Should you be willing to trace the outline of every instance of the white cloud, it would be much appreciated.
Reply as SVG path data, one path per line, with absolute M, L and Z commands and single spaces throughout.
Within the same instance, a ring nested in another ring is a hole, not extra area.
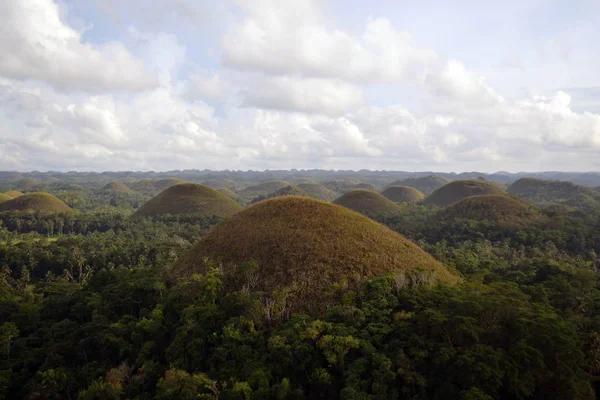
M 61 88 L 91 90 L 114 89 L 139 90 L 150 88 L 155 84 L 154 78 L 146 71 L 142 62 L 131 55 L 123 45 L 117 42 L 110 42 L 100 45 L 94 45 L 82 42 L 81 34 L 66 25 L 60 20 L 58 6 L 51 0 L 2 0 L 0 4 L 0 13 L 2 20 L 0 27 L 0 75 L 9 78 L 28 80 L 37 80 L 50 83 Z
M 335 80 L 308 78 L 292 78 L 283 76 L 266 79 L 258 79 L 252 82 L 243 92 L 243 106 L 286 111 L 295 111 L 336 116 L 342 115 L 362 105 L 364 101 L 362 91 L 358 86 Z

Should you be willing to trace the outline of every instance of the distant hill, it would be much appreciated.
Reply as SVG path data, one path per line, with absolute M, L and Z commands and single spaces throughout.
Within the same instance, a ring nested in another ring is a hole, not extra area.
M 414 203 L 422 200 L 425 198 L 425 194 L 417 189 L 407 186 L 391 186 L 386 189 L 381 193 L 382 195 L 395 203 Z
M 283 307 L 287 307 L 289 313 L 295 312 L 315 314 L 323 313 L 330 305 L 338 303 L 341 294 L 333 291 L 334 285 L 344 291 L 358 289 L 363 282 L 375 276 L 394 275 L 408 285 L 410 281 L 431 284 L 435 282 L 455 283 L 458 279 L 432 257 L 416 245 L 395 232 L 357 213 L 339 206 L 308 198 L 289 196 L 266 200 L 249 207 L 220 223 L 177 263 L 173 265 L 169 275 L 174 279 L 203 271 L 206 267 L 205 257 L 219 262 L 232 285 L 242 288 L 252 278 L 253 290 L 263 290 L 267 298 L 278 299 Z M 250 260 L 256 261 L 256 268 L 243 267 Z
M 13 199 L 13 197 L 6 195 L 8 194 L 0 193 L 0 203 L 2 203 Z
M 455 203 L 470 196 L 490 194 L 502 194 L 506 193 L 495 183 L 481 180 L 457 180 L 449 183 L 433 192 L 432 194 L 423 201 L 423 204 L 444 207 Z
M 290 183 L 286 181 L 274 180 L 276 181 L 272 181 L 264 182 L 260 183 L 249 186 L 244 189 L 239 193 L 248 196 L 254 196 L 256 197 L 261 196 L 265 196 L 278 190 L 290 185 Z
M 216 216 L 219 217 L 227 217 L 242 209 L 240 205 L 230 198 L 223 194 L 209 187 L 199 184 L 185 183 L 172 186 L 150 200 L 136 211 L 133 215 L 134 218 L 143 217 L 151 217 L 166 214 L 196 214 L 208 217 Z
M 401 208 L 396 204 L 380 194 L 376 192 L 364 190 L 353 190 L 344 194 L 334 201 L 333 203 L 347 208 L 372 218 L 383 216 L 390 216 L 399 214 L 401 212 Z
M 297 186 L 304 191 L 308 196 L 325 201 L 329 202 L 335 200 L 338 196 L 338 194 L 324 186 L 320 184 L 316 183 L 302 183 Z
M 596 200 L 600 200 L 600 194 L 592 188 L 578 185 L 566 181 L 546 180 L 530 178 L 523 178 L 510 185 L 508 189 L 508 193 L 515 195 L 539 204 L 544 204 L 566 202 L 573 202 L 579 199 L 581 200 L 587 198 L 592 201 Z
M 349 191 L 354 189 L 356 185 L 360 184 L 360 181 L 356 180 L 342 179 L 337 180 L 333 180 L 322 183 L 322 185 L 331 190 L 338 193 L 345 193 Z
M 31 211 L 49 213 L 61 213 L 74 211 L 70 207 L 61 200 L 51 194 L 39 192 L 34 192 L 13 198 L 0 204 L 0 212 L 9 211 Z
M 202 182 L 203 185 L 211 187 L 215 189 L 224 188 L 231 189 L 229 190 L 237 188 L 236 187 L 236 182 L 230 179 L 211 179 Z
M 504 194 L 493 194 L 491 195 L 480 195 L 468 197 L 438 212 L 437 219 L 442 222 L 446 223 L 450 223 L 461 220 L 470 220 L 491 222 L 503 226 L 511 226 L 518 227 L 531 226 L 546 219 L 537 207 L 522 200 L 516 199 Z
M 387 187 L 400 186 L 407 186 L 412 187 L 426 194 L 429 194 L 449 183 L 449 181 L 443 178 L 436 176 L 428 176 L 426 177 L 410 178 L 406 179 L 398 180 L 388 185 Z
M 232 190 L 228 188 L 223 187 L 217 189 L 219 192 L 227 196 L 236 201 L 239 199 L 239 195 L 235 192 Z
M 379 191 L 379 187 L 370 183 L 359 183 L 353 187 L 353 190 L 366 190 L 378 192 Z
M 302 196 L 306 197 L 309 195 L 303 190 L 295 185 L 288 185 L 269 194 L 265 196 L 260 196 L 254 199 L 251 203 L 255 203 L 267 199 L 279 197 L 290 196 Z
M 173 178 L 175 177 L 171 178 L 161 179 L 154 182 L 154 186 L 158 189 L 156 190 L 162 191 L 167 189 L 175 185 L 180 184 L 186 183 L 187 182 L 179 178 Z
M 12 198 L 19 197 L 17 196 L 22 196 L 23 194 L 22 192 L 15 190 L 9 190 L 11 191 L 6 191 L 8 192 L 4 193 Z
M 122 183 L 117 181 L 116 181 L 109 183 L 102 188 L 102 192 L 106 193 L 133 194 L 135 193 L 129 188 Z

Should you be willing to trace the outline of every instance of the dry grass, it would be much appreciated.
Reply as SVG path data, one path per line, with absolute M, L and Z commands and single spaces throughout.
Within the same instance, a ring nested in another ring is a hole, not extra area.
M 415 178 L 410 178 L 396 181 L 387 186 L 389 187 L 394 186 L 407 186 L 415 188 L 420 191 L 426 194 L 429 194 L 449 183 L 449 181 L 443 178 L 433 175 L 431 176 Z
M 51 213 L 69 212 L 73 211 L 69 206 L 62 201 L 51 194 L 39 192 L 29 193 L 9 200 L 0 204 L 0 211 L 33 211 Z
M 310 197 L 329 202 L 334 200 L 339 196 L 335 192 L 320 184 L 316 183 L 302 183 L 297 186 L 308 194 L 309 198 Z
M 401 208 L 396 204 L 380 194 L 376 192 L 364 190 L 353 190 L 343 195 L 334 201 L 333 203 L 347 208 L 372 218 L 383 216 L 391 216 L 401 214 Z
M 451 223 L 462 219 L 491 222 L 503 226 L 508 226 L 521 227 L 533 225 L 543 221 L 544 217 L 538 208 L 524 201 L 513 198 L 507 195 L 479 195 L 469 197 L 454 204 L 439 212 L 437 216 L 440 221 L 446 223 Z
M 106 193 L 115 193 L 130 194 L 134 194 L 134 193 L 130 188 L 126 186 L 123 183 L 116 181 L 109 183 L 102 188 L 102 191 Z
M 0 203 L 2 203 L 13 199 L 13 197 L 6 195 L 8 194 L 0 193 Z
M 174 185 L 151 199 L 134 213 L 132 217 L 150 217 L 165 214 L 198 214 L 206 216 L 215 216 L 224 217 L 229 216 L 240 210 L 242 207 L 232 199 L 221 193 L 213 189 L 203 185 L 188 183 Z
M 383 196 L 396 203 L 414 203 L 422 200 L 425 198 L 425 194 L 418 190 L 412 187 L 404 186 L 393 186 L 388 188 L 381 192 Z
M 308 198 L 290 196 L 266 200 L 249 207 L 220 223 L 178 262 L 170 271 L 172 278 L 205 272 L 205 257 L 220 262 L 227 276 L 238 286 L 266 292 L 271 298 L 284 292 L 286 299 L 285 304 L 295 312 L 312 312 L 325 308 L 332 288 L 337 287 L 342 291 L 358 289 L 364 281 L 376 276 L 392 275 L 419 276 L 423 283 L 443 282 L 454 283 L 459 279 L 418 246 L 397 233 L 357 213 L 339 206 Z M 258 270 L 249 275 L 247 269 L 241 268 L 249 259 L 257 262 Z
M 451 182 L 435 191 L 423 201 L 423 204 L 444 207 L 448 206 L 468 197 L 473 196 L 491 194 L 506 194 L 499 186 L 492 182 L 479 180 L 459 180 Z
M 224 187 L 222 187 L 216 190 L 220 191 L 219 192 L 236 201 L 240 198 L 240 196 L 232 190 L 228 188 Z
M 19 197 L 17 196 L 22 196 L 23 194 L 22 192 L 15 190 L 11 190 L 5 193 L 5 194 L 12 198 Z

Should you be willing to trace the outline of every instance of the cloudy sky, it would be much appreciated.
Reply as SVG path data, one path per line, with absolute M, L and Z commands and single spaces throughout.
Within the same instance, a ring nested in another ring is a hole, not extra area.
M 0 0 L 0 169 L 5 170 L 79 170 L 278 169 L 299 168 L 473 171 L 600 170 L 600 2 L 596 0 L 508 0 L 501 2 L 466 0 L 375 0 L 127 0 Z

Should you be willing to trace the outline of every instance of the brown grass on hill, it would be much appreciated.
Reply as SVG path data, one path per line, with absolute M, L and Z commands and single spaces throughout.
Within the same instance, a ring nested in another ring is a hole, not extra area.
M 432 175 L 430 176 L 414 178 L 409 178 L 395 181 L 388 185 L 388 187 L 395 186 L 407 186 L 415 188 L 426 194 L 429 194 L 449 183 L 449 181 L 441 177 Z
M 339 206 L 309 198 L 289 196 L 266 200 L 249 207 L 220 223 L 179 261 L 170 269 L 170 277 L 175 279 L 205 272 L 206 258 L 218 261 L 235 287 L 267 292 L 268 301 L 278 302 L 280 308 L 289 312 L 321 312 L 344 291 L 358 289 L 363 282 L 375 276 L 393 275 L 399 285 L 437 282 L 454 283 L 459 279 L 422 249 L 399 234 L 357 213 Z M 249 260 L 257 261 L 258 269 L 244 267 Z
M 376 192 L 365 190 L 353 190 L 344 194 L 334 201 L 333 203 L 347 208 L 373 218 L 381 216 L 391 216 L 401 214 L 401 208 L 396 204 L 380 194 Z
M 383 196 L 396 203 L 412 203 L 420 201 L 425 198 L 425 194 L 418 190 L 412 187 L 406 186 L 393 186 L 388 188 L 381 192 Z
M 22 196 L 23 194 L 22 192 L 15 190 L 11 190 L 5 193 L 5 194 L 12 198 L 19 197 L 17 196 Z
M 278 180 L 272 181 L 264 182 L 249 186 L 244 189 L 240 192 L 246 195 L 253 195 L 258 196 L 263 195 L 267 195 L 275 191 L 283 188 L 290 185 L 289 182 Z
M 423 201 L 423 204 L 444 207 L 448 206 L 468 197 L 472 196 L 490 194 L 506 194 L 499 186 L 492 182 L 480 180 L 458 180 L 449 183 L 435 191 Z
M 123 183 L 116 181 L 106 184 L 102 189 L 102 191 L 106 193 L 115 193 L 130 194 L 134 194 L 134 193 L 130 188 L 126 186 Z
M 22 195 L 0 204 L 0 212 L 5 211 L 33 211 L 51 213 L 56 213 L 69 212 L 73 211 L 70 207 L 61 200 L 48 193 L 36 192 Z
M 166 214 L 197 214 L 209 217 L 213 216 L 226 217 L 231 215 L 243 208 L 232 199 L 221 193 L 204 185 L 188 183 L 184 183 L 172 186 L 151 199 L 134 213 L 132 217 L 149 217 Z
M 320 184 L 316 183 L 302 183 L 297 186 L 306 192 L 308 196 L 329 202 L 335 200 L 338 196 L 338 194 L 324 186 Z
M 437 216 L 440 221 L 446 223 L 451 223 L 458 220 L 470 220 L 491 222 L 504 226 L 513 226 L 517 227 L 528 226 L 541 222 L 545 219 L 540 210 L 536 207 L 522 200 L 516 199 L 504 194 L 480 195 L 468 197 L 440 211 Z
M 12 200 L 13 198 L 13 197 L 6 195 L 8 194 L 0 193 L 0 203 L 2 203 L 6 201 Z
M 236 201 L 241 197 L 237 194 L 237 193 L 230 189 L 228 188 L 222 187 L 217 189 L 219 192 Z

